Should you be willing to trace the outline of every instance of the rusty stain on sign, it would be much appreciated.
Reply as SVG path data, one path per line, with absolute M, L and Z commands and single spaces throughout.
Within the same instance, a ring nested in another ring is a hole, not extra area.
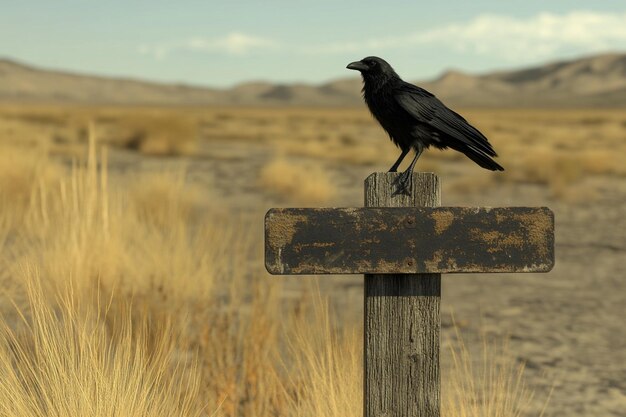
M 440 210 L 433 212 L 433 219 L 435 222 L 435 231 L 438 235 L 442 233 L 450 226 L 454 219 L 454 214 L 450 211 L 443 211 Z

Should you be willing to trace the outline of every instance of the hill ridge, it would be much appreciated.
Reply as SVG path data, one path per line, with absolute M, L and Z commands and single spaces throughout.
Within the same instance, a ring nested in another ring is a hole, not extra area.
M 165 105 L 290 105 L 313 106 L 349 106 L 363 104 L 360 95 L 361 83 L 359 78 L 343 78 L 319 84 L 291 83 L 274 83 L 258 80 L 241 83 L 226 89 L 180 83 L 169 83 L 126 77 L 113 77 L 94 75 L 56 69 L 42 69 L 13 59 L 0 57 L 0 102 L 50 102 L 88 104 Z M 416 83 L 435 94 L 445 102 L 454 106 L 604 106 L 611 107 L 626 106 L 626 53 L 611 52 L 573 59 L 552 61 L 545 64 L 510 70 L 499 70 L 475 75 L 456 68 L 444 71 L 436 78 Z

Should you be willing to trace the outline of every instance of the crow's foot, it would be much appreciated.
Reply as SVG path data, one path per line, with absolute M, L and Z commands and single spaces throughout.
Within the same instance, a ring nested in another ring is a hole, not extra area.
M 406 170 L 399 176 L 397 178 L 394 182 L 396 189 L 393 194 L 394 195 L 400 194 L 411 195 L 412 187 L 412 173 L 410 170 Z

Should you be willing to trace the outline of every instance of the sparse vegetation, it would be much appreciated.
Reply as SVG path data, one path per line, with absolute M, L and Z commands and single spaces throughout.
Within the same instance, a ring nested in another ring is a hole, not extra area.
M 88 140 L 88 126 L 92 125 L 98 134 L 99 142 L 114 147 L 136 151 L 152 156 L 183 156 L 194 155 L 197 151 L 199 135 L 199 122 L 196 113 L 188 114 L 182 109 L 135 108 L 131 109 L 112 107 L 70 107 L 5 106 L 0 108 L 0 137 L 3 142 L 20 142 L 23 147 L 26 143 L 37 144 L 44 143 L 52 152 L 77 156 L 77 149 L 84 149 Z
M 261 185 L 271 192 L 282 194 L 300 203 L 323 203 L 329 201 L 335 194 L 336 190 L 328 175 L 322 168 L 314 166 L 307 166 L 291 162 L 283 157 L 278 157 L 262 168 L 260 179 Z
M 77 145 L 84 147 L 88 137 L 86 126 L 93 120 L 100 142 L 150 155 L 202 155 L 200 140 L 209 147 L 212 143 L 237 142 L 272 146 L 280 148 L 286 159 L 296 156 L 302 163 L 307 158 L 338 163 L 379 166 L 384 159 L 390 166 L 398 152 L 386 139 L 385 134 L 364 110 L 340 109 L 223 109 L 203 108 L 167 109 L 149 108 L 128 110 L 119 108 L 27 107 L 5 106 L 0 109 L 0 136 L 3 142 L 12 142 L 20 145 L 39 144 L 52 152 L 77 156 Z M 557 197 L 560 189 L 576 183 L 587 175 L 626 175 L 626 171 L 620 157 L 624 150 L 623 138 L 626 133 L 622 111 L 614 110 L 463 110 L 462 112 L 490 138 L 501 157 L 500 161 L 507 169 L 503 175 L 505 181 L 538 183 L 552 186 Z M 447 162 L 465 159 L 457 152 L 430 150 L 419 163 L 427 165 L 422 170 L 446 171 Z
M 361 414 L 361 361 L 359 323 L 345 322 L 333 328 L 332 311 L 318 295 L 288 303 L 281 295 L 282 281 L 266 278 L 261 268 L 259 218 L 215 204 L 220 191 L 200 187 L 185 168 L 109 172 L 106 152 L 95 153 L 99 145 L 150 153 L 139 145 L 130 146 L 128 137 L 144 128 L 148 139 L 167 129 L 158 123 L 183 117 L 178 109 L 138 110 L 136 115 L 126 109 L 0 108 L 0 279 L 2 283 L 0 363 L 0 416 L 53 415 L 127 415 L 306 416 L 356 416 Z M 185 109 L 185 119 L 175 126 L 159 154 L 182 155 L 187 137 L 198 157 L 207 157 L 204 150 L 223 142 L 267 147 L 267 158 L 250 170 L 267 194 L 302 204 L 331 204 L 339 189 L 330 168 L 338 164 L 390 166 L 397 152 L 366 113 L 357 110 Z M 429 151 L 418 167 L 450 174 L 453 193 L 478 192 L 479 188 L 516 186 L 521 183 L 550 188 L 552 195 L 560 199 L 589 176 L 626 176 L 621 159 L 626 127 L 618 111 L 590 112 L 480 111 L 466 113 L 492 140 L 507 170 L 500 179 L 488 179 L 457 160 L 463 157 L 452 152 Z M 488 374 L 482 379 L 464 366 L 473 360 L 462 347 L 458 346 L 443 395 L 446 416 L 514 415 L 526 398 L 517 362 L 492 362 L 490 353 L 484 356 Z M 284 149 L 285 155 L 275 157 L 276 146 Z M 116 136 L 114 126 L 127 133 Z

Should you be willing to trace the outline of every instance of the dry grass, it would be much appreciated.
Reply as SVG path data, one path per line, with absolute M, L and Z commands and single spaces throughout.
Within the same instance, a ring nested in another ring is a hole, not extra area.
M 164 170 L 157 172 L 139 172 L 127 185 L 132 199 L 130 203 L 142 222 L 152 223 L 156 226 L 165 228 L 175 219 L 184 222 L 190 222 L 194 220 L 194 209 L 201 205 L 204 192 L 199 186 L 191 184 L 186 181 L 186 169 L 182 166 L 175 170 Z
M 290 339 L 289 346 L 293 363 L 289 364 L 292 391 L 290 407 L 290 415 L 302 417 L 359 417 L 363 415 L 362 408 L 362 374 L 362 333 L 354 328 L 339 330 L 332 322 L 332 314 L 326 300 L 322 298 L 317 287 L 313 286 L 308 292 L 309 296 L 301 304 L 304 308 L 292 317 L 287 333 Z
M 5 133 L 0 168 L 2 207 L 0 214 L 0 280 L 3 289 L 0 355 L 0 415 L 121 415 L 144 416 L 166 415 L 269 416 L 354 416 L 362 414 L 361 339 L 355 322 L 335 328 L 332 312 L 321 298 L 311 297 L 293 305 L 282 302 L 280 281 L 268 279 L 260 269 L 259 246 L 258 219 L 214 209 L 201 196 L 206 193 L 187 182 L 185 169 L 109 177 L 106 151 L 97 155 L 94 132 L 105 135 L 104 120 L 96 121 L 95 129 L 75 133 L 78 140 L 92 143 L 84 161 L 62 166 L 48 155 L 59 148 L 45 147 L 49 131 L 68 129 L 63 108 L 52 114 L 43 108 L 24 123 L 25 110 L 3 110 L 2 118 L 15 128 L 21 123 L 37 127 L 37 137 L 27 142 L 18 133 Z M 299 123 L 324 127 L 328 142 L 348 141 L 356 148 L 390 148 L 391 163 L 396 152 L 364 114 L 350 111 L 275 112 L 259 111 L 189 110 L 189 118 L 203 118 L 217 131 L 223 122 L 232 127 L 252 122 L 260 138 L 247 137 L 241 140 L 260 140 L 269 146 L 282 143 Z M 477 362 L 462 351 L 454 357 L 457 368 L 443 379 L 456 385 L 442 393 L 447 417 L 516 415 L 525 400 L 520 369 L 487 353 L 480 362 L 487 379 L 466 371 L 469 363 Z M 312 146 L 297 152 L 302 163 L 288 163 L 279 158 L 264 167 L 259 180 L 272 192 L 278 191 L 299 202 L 319 204 L 336 191 L 328 175 L 312 168 L 317 158 L 348 161 L 348 156 L 323 155 Z M 624 175 L 612 154 L 584 153 L 586 159 L 575 167 L 590 175 Z M 523 144 L 494 143 L 509 163 L 528 165 L 533 161 L 515 157 Z M 517 181 L 549 182 L 552 174 L 531 168 Z M 439 170 L 458 155 L 434 152 L 432 163 Z M 98 113 L 92 108 L 74 116 L 76 126 Z M 567 174 L 567 163 L 556 170 L 574 184 L 579 174 Z M 495 128 L 507 120 L 485 118 L 485 126 Z M 263 133 L 266 126 L 283 133 L 284 137 Z M 608 132 L 602 143 L 620 146 Z M 609 116 L 606 123 L 610 132 L 614 123 Z M 316 138 L 303 128 L 302 137 Z M 108 110 L 111 114 L 120 116 L 121 110 Z M 353 160 L 359 164 L 369 158 Z
M 194 218 L 197 227 L 190 228 L 192 199 L 182 204 L 177 199 L 188 194 L 180 177 L 164 182 L 163 189 L 151 194 L 149 185 L 161 182 L 142 179 L 136 184 L 146 184 L 145 194 L 129 193 L 125 186 L 115 188 L 105 169 L 97 170 L 95 151 L 91 152 L 86 165 L 78 164 L 65 176 L 50 184 L 38 183 L 42 190 L 33 194 L 48 196 L 27 201 L 26 227 L 9 241 L 4 239 L 1 260 L 5 287 L 5 312 L 0 360 L 3 365 L 0 392 L 6 415 L 120 415 L 139 416 L 211 414 L 223 416 L 360 416 L 361 375 L 360 338 L 350 323 L 343 332 L 332 327 L 332 315 L 319 296 L 311 302 L 302 299 L 300 306 L 313 305 L 312 309 L 281 307 L 279 288 L 268 281 L 250 286 L 261 273 L 250 262 L 256 252 L 246 220 L 210 213 L 207 218 Z M 23 319 L 6 302 L 10 296 L 21 308 Z M 215 282 L 227 282 L 226 287 L 216 288 Z M 166 207 L 155 211 L 156 200 Z M 290 340 L 287 348 L 280 340 Z
M 196 112 L 189 113 L 182 109 L 136 108 L 130 109 L 115 107 L 84 107 L 62 106 L 48 107 L 4 105 L 0 107 L 0 137 L 5 141 L 28 145 L 45 143 L 53 152 L 76 156 L 80 149 L 85 149 L 88 141 L 89 125 L 94 125 L 98 132 L 99 141 L 114 147 L 122 148 L 153 156 L 183 156 L 196 154 L 198 149 L 199 129 L 199 118 Z
M 260 328 L 261 314 L 255 322 L 243 310 L 250 296 L 246 280 L 253 269 L 246 264 L 254 256 L 250 241 L 244 234 L 247 221 L 214 213 L 192 221 L 190 213 L 193 200 L 180 202 L 179 196 L 192 195 L 179 177 L 161 182 L 163 174 L 150 181 L 142 176 L 130 186 L 110 186 L 104 159 L 98 171 L 93 143 L 87 164 L 75 164 L 70 172 L 50 184 L 37 183 L 33 196 L 46 196 L 27 200 L 23 227 L 17 233 L 9 221 L 1 221 L 0 240 L 3 255 L 0 259 L 3 285 L 6 341 L 21 333 L 19 316 L 8 301 L 15 301 L 22 311 L 30 312 L 23 323 L 28 324 L 24 343 L 47 343 L 45 351 L 20 348 L 18 362 L 11 356 L 15 349 L 0 351 L 8 372 L 13 366 L 16 376 L 2 381 L 11 384 L 26 374 L 40 385 L 50 384 L 47 391 L 27 392 L 30 383 L 21 388 L 5 386 L 4 404 L 30 404 L 34 395 L 43 396 L 40 414 L 16 414 L 20 409 L 6 415 L 193 415 L 190 410 L 216 410 L 231 401 L 238 406 L 230 414 L 220 410 L 219 415 L 240 415 L 240 404 L 248 403 L 255 407 L 263 403 L 250 388 L 255 377 L 260 388 L 273 376 L 257 368 L 270 366 L 259 360 L 261 346 L 272 346 L 273 339 L 265 337 Z M 226 277 L 231 284 L 224 294 L 213 290 L 214 281 Z M 118 318 L 101 312 L 103 304 L 128 313 Z M 98 360 L 108 367 L 87 380 L 85 374 L 99 369 L 92 364 Z M 11 210 L 23 211 L 22 203 L 8 206 L 1 219 L 11 218 Z M 44 354 L 52 359 L 49 368 L 35 366 Z M 59 395 L 84 389 L 88 391 L 80 398 Z M 23 265 L 36 272 L 24 281 Z M 233 385 L 246 391 L 238 396 L 227 389 Z M 179 382 L 178 367 L 191 379 Z M 143 337 L 150 337 L 150 344 L 142 351 Z M 191 396 L 181 403 L 180 390 Z M 40 286 L 34 293 L 25 282 Z M 108 332 L 94 333 L 106 323 Z M 198 356 L 197 368 L 188 360 Z M 95 405 L 88 405 L 94 396 L 99 398 Z M 142 185 L 144 193 L 131 192 Z M 160 396 L 159 401 L 147 402 L 155 395 Z M 124 394 L 118 404 L 108 404 Z
M 505 184 L 529 183 L 547 187 L 554 198 L 566 198 L 581 191 L 578 186 L 588 177 L 625 177 L 626 173 L 623 157 L 626 153 L 626 117 L 621 109 L 551 110 L 486 109 L 480 110 L 460 109 L 467 119 L 487 135 L 500 155 L 499 161 L 507 170 L 503 173 L 490 174 L 487 180 L 477 181 L 483 186 L 501 187 Z M 391 165 L 399 153 L 388 140 L 387 136 L 364 110 L 346 109 L 240 109 L 218 110 L 206 109 L 202 116 L 205 124 L 204 137 L 207 142 L 233 140 L 259 143 L 280 148 L 288 159 L 312 162 L 319 167 L 319 160 L 332 164 L 369 165 L 384 168 Z M 460 169 L 486 175 L 463 155 L 452 151 L 439 151 L 434 149 L 425 153 L 417 166 L 420 171 L 433 171 L 455 179 Z M 462 193 L 473 188 L 459 185 L 455 191 Z M 594 192 L 586 190 L 584 194 L 588 196 Z M 462 178 L 460 183 L 470 183 Z
M 491 340 L 483 333 L 482 338 L 482 350 L 480 359 L 473 356 L 464 341 L 459 328 L 455 325 L 455 336 L 453 340 L 446 341 L 452 361 L 452 365 L 448 373 L 443 375 L 442 416 L 473 417 L 519 417 L 527 415 L 534 395 L 525 384 L 524 377 L 525 364 L 517 361 L 509 350 L 507 340 Z M 549 398 L 549 394 L 545 400 L 543 410 L 539 413 L 542 417 Z
M 186 295 L 200 300 L 211 295 L 213 279 L 216 275 L 215 260 L 221 254 L 204 251 L 200 243 L 219 239 L 231 232 L 218 221 L 203 221 L 194 226 L 190 221 L 193 202 L 194 190 L 181 182 L 180 178 L 169 178 L 167 173 L 156 175 L 150 182 L 141 176 L 124 184 L 124 188 L 116 187 L 110 191 L 105 159 L 100 163 L 105 169 L 98 171 L 93 144 L 87 164 L 74 164 L 70 172 L 55 183 L 39 183 L 26 209 L 13 205 L 2 214 L 12 216 L 11 212 L 24 212 L 27 219 L 11 249 L 13 256 L 36 260 L 36 266 L 46 274 L 47 291 L 62 288 L 69 282 L 76 291 L 93 288 L 96 278 L 100 287 L 144 295 L 156 289 L 174 306 L 176 300 L 184 305 Z
M 355 329 L 339 331 L 331 322 L 332 314 L 326 302 L 313 287 L 309 292 L 308 302 L 302 304 L 310 307 L 308 311 L 298 314 L 290 327 L 291 341 L 290 346 L 294 360 L 292 366 L 292 378 L 296 378 L 294 387 L 307 387 L 292 397 L 294 416 L 329 417 L 335 416 L 350 417 L 362 416 L 363 368 L 362 346 L 363 334 Z M 478 353 L 470 351 L 464 341 L 459 328 L 455 325 L 455 337 L 445 341 L 443 346 L 449 350 L 444 358 L 451 358 L 451 365 L 446 367 L 442 375 L 442 393 L 441 414 L 445 417 L 520 417 L 528 414 L 534 394 L 525 384 L 524 363 L 518 362 L 509 350 L 507 340 L 489 339 L 484 334 L 481 348 Z M 544 400 L 544 406 L 539 416 L 543 415 L 549 399 L 549 393 Z
M 286 197 L 291 201 L 302 204 L 319 204 L 330 201 L 336 193 L 336 188 L 333 184 L 326 171 L 318 167 L 309 165 L 297 164 L 289 161 L 283 157 L 278 157 L 262 168 L 260 176 L 260 184 L 269 191 Z
M 22 220 L 31 200 L 43 197 L 34 195 L 50 184 L 60 179 L 63 171 L 56 165 L 50 162 L 46 150 L 41 147 L 30 149 L 0 144 L 0 212 L 12 215 L 13 226 L 17 227 L 22 224 Z
M 37 270 L 26 269 L 22 277 L 28 287 L 28 310 L 18 312 L 21 320 L 15 324 L 0 320 L 0 416 L 13 417 L 62 417 L 87 415 L 97 417 L 130 416 L 200 416 L 200 410 L 195 405 L 199 380 L 195 363 L 192 358 L 186 366 L 181 366 L 172 337 L 176 329 L 168 325 L 152 330 L 151 323 L 125 311 L 99 310 L 90 305 L 83 305 L 90 300 L 75 297 L 69 292 L 52 302 L 43 292 Z
M 626 175 L 626 170 L 622 161 L 626 148 L 626 144 L 623 140 L 626 131 L 623 110 L 513 110 L 489 111 L 468 111 L 470 119 L 475 119 L 476 123 L 492 140 L 501 157 L 501 163 L 506 169 L 504 174 L 495 178 L 508 182 L 541 184 L 548 187 L 554 197 L 559 198 L 568 196 L 571 188 L 590 176 L 622 177 Z
M 108 115 L 100 116 L 100 123 L 104 142 L 117 146 L 138 151 L 142 154 L 156 156 L 168 156 L 191 155 L 195 154 L 197 150 L 198 131 L 197 120 L 192 116 L 188 116 L 183 113 L 175 113 L 154 111 L 142 113 L 129 113 L 117 115 Z
M 101 142 L 150 155 L 202 155 L 202 144 L 242 142 L 280 148 L 286 158 L 319 165 L 319 159 L 335 164 L 390 166 L 398 155 L 397 149 L 387 141 L 387 136 L 364 109 L 302 109 L 292 108 L 270 109 L 246 108 L 178 108 L 52 107 L 15 106 L 5 105 L 0 108 L 0 134 L 3 140 L 20 144 L 46 143 L 52 152 L 77 155 L 77 144 L 85 145 L 88 136 L 86 126 L 94 120 Z M 500 155 L 499 161 L 506 169 L 506 173 L 493 176 L 510 183 L 528 182 L 548 186 L 555 197 L 567 196 L 568 191 L 588 176 L 626 176 L 622 155 L 626 154 L 626 118 L 622 110 L 574 110 L 460 109 L 463 114 L 489 137 Z M 422 157 L 417 169 L 449 175 L 451 166 L 471 167 L 472 163 L 456 152 L 431 150 Z

